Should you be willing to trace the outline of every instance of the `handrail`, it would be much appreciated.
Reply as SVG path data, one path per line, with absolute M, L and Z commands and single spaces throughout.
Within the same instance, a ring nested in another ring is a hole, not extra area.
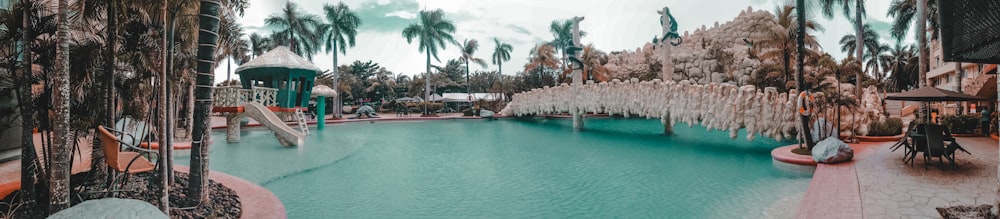
M 278 89 L 274 88 L 260 87 L 254 87 L 251 89 L 244 89 L 240 86 L 222 86 L 214 88 L 213 99 L 214 97 L 213 105 L 216 107 L 237 107 L 242 106 L 248 102 L 253 101 L 265 106 L 277 106 L 278 104 L 277 97 Z

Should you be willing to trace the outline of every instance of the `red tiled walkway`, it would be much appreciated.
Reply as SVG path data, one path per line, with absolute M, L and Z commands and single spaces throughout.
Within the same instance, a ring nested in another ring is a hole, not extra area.
M 858 174 L 855 167 L 855 161 L 871 156 L 873 152 L 869 148 L 886 144 L 886 142 L 863 142 L 859 144 L 849 144 L 855 151 L 855 155 L 852 161 L 836 164 L 818 164 L 806 193 L 801 201 L 795 218 L 817 219 L 822 218 L 863 218 L 863 211 Z

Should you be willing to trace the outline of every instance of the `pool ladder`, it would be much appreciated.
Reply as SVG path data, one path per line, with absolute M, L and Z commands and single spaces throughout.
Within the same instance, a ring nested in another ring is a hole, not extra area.
M 301 132 L 305 135 L 309 135 L 310 133 L 309 128 L 308 130 L 306 118 L 301 108 L 296 108 L 295 112 L 295 116 L 298 122 L 298 125 Z

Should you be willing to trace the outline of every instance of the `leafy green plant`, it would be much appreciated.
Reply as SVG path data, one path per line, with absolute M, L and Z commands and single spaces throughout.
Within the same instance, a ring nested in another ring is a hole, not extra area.
M 969 115 L 946 115 L 939 118 L 941 124 L 948 128 L 952 133 L 957 134 L 973 134 L 975 130 L 979 124 L 979 119 L 977 116 Z
M 899 118 L 888 118 L 883 121 L 875 121 L 869 124 L 869 136 L 894 136 L 898 135 L 902 133 L 902 120 Z

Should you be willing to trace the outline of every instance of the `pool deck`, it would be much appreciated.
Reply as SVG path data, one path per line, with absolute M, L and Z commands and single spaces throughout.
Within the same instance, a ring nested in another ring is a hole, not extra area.
M 240 199 L 242 207 L 241 212 L 241 218 L 277 218 L 275 219 L 287 218 L 284 206 L 278 198 L 270 191 L 260 186 L 248 181 L 223 173 L 215 171 L 211 171 L 209 175 L 210 179 L 220 183 L 232 189 L 236 192 Z M 0 194 L 5 192 L 1 190 L 20 188 L 20 160 L 7 161 L 9 162 L 0 163 Z M 73 157 L 72 170 L 73 174 L 89 171 L 91 165 L 92 139 L 90 135 L 79 139 L 79 143 L 80 153 L 74 153 Z M 35 134 L 35 143 L 37 153 L 41 154 L 41 134 Z M 189 167 L 176 165 L 174 170 L 182 172 L 188 172 Z
M 894 142 L 863 142 L 859 144 L 849 144 L 855 151 L 854 161 L 837 164 L 818 164 L 808 190 L 802 200 L 795 218 L 941 218 L 934 208 L 958 205 L 993 204 L 996 198 L 997 180 L 998 146 L 997 141 L 987 137 L 959 137 L 957 142 L 972 153 L 972 155 L 957 151 L 956 160 L 959 166 L 958 170 L 943 170 L 934 165 L 924 169 L 924 159 L 918 157 L 912 166 L 902 162 L 903 150 L 889 151 Z M 937 164 L 936 160 L 931 164 Z

